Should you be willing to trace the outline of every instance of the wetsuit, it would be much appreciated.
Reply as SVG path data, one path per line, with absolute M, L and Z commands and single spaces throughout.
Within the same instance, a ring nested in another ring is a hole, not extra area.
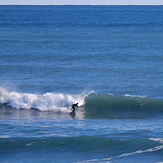
M 72 112 L 76 111 L 75 110 L 75 107 L 78 107 L 78 103 L 74 104 L 72 106 L 73 111 Z

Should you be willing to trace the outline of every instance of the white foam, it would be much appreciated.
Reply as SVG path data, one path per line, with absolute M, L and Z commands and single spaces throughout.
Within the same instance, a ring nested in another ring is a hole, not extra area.
M 134 95 L 126 94 L 123 96 L 130 97 L 137 97 L 142 98 L 146 98 L 146 96 Z
M 98 159 L 86 160 L 78 162 L 79 163 L 83 163 L 94 162 L 98 162 L 107 161 L 108 163 L 112 162 L 113 159 L 118 158 L 125 157 L 137 154 L 145 153 L 150 152 L 154 152 L 160 150 L 162 150 L 163 149 L 163 145 L 159 145 L 161 146 L 155 146 L 155 147 L 143 150 L 139 150 L 134 152 L 129 153 L 125 153 L 114 157 L 106 158 Z M 163 143 L 163 138 L 150 138 L 150 140 L 156 141 L 160 141 L 159 142 Z M 157 163 L 161 163 L 163 162 L 159 162 Z
M 110 163 L 110 160 L 114 157 L 110 157 L 110 158 L 96 159 L 88 160 L 81 161 L 76 163 L 82 163 L 95 162 L 100 162 L 107 161 L 107 163 Z
M 156 146 L 156 147 L 144 150 L 141 150 L 130 153 L 126 153 L 118 156 L 116 157 L 123 157 L 132 155 L 137 154 L 148 152 L 152 152 L 163 149 L 163 145 L 159 146 Z
M 112 159 L 124 157 L 130 156 L 135 154 L 139 154 L 149 152 L 154 152 L 160 150 L 162 150 L 163 149 L 163 145 L 159 146 L 158 146 L 148 149 L 144 150 L 140 150 L 130 153 L 125 153 L 121 155 L 113 157 L 107 158 L 98 159 L 86 160 L 85 160 L 77 163 L 83 163 L 94 162 L 98 162 L 107 161 L 108 163 L 112 162 Z
M 157 141 L 163 144 L 163 138 L 150 138 L 150 140 Z
M 8 105 L 18 109 L 22 108 L 26 109 L 35 108 L 44 111 L 52 110 L 56 112 L 60 112 L 64 113 L 68 112 L 68 110 L 67 108 L 72 104 L 78 102 L 80 106 L 84 104 L 84 99 L 87 94 L 82 94 L 74 95 L 58 93 L 52 93 L 38 94 L 22 93 L 14 91 L 11 92 L 1 87 L 0 88 L 0 103 L 7 103 Z

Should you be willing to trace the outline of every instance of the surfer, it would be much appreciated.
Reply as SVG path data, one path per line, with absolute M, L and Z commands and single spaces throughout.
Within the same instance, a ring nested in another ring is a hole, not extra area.
M 72 104 L 72 107 L 73 111 L 71 112 L 75 112 L 75 107 L 78 107 L 78 103 L 74 104 Z

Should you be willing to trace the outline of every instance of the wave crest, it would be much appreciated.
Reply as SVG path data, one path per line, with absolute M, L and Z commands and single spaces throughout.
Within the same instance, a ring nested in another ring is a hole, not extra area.
M 72 104 L 77 102 L 80 104 L 78 105 L 83 105 L 84 99 L 86 95 L 84 94 L 74 95 L 58 93 L 52 93 L 38 94 L 34 94 L 15 92 L 11 92 L 3 88 L 0 88 L 0 103 L 7 103 L 7 105 L 11 106 L 11 107 L 19 109 L 21 108 L 28 109 L 33 108 L 38 109 L 42 111 L 47 111 L 52 110 L 56 112 L 68 112 L 68 110 L 67 108 Z
M 133 96 L 129 95 L 121 96 L 114 96 L 110 94 L 97 94 L 93 92 L 87 93 L 89 94 L 84 93 L 80 94 L 72 94 L 54 93 L 36 94 L 22 93 L 14 91 L 9 91 L 5 89 L 0 87 L 0 103 L 4 104 L 5 102 L 9 106 L 19 109 L 21 108 L 28 109 L 34 108 L 43 111 L 51 111 L 63 113 L 67 113 L 71 112 L 70 106 L 74 103 L 78 102 L 81 107 L 80 111 L 84 111 L 84 117 L 87 118 L 143 118 L 147 116 L 152 116 L 156 113 L 163 113 L 163 99 L 153 99 L 141 96 Z

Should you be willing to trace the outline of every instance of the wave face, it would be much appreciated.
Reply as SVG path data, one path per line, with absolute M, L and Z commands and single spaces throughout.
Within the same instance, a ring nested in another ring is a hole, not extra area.
M 87 97 L 85 99 L 85 108 L 87 116 L 87 117 L 91 117 L 93 118 L 97 117 L 106 118 L 110 117 L 111 118 L 115 116 L 118 117 L 118 116 L 123 117 L 123 118 L 128 116 L 129 119 L 132 116 L 139 116 L 136 118 L 142 118 L 140 117 L 145 115 L 143 114 L 149 113 L 147 114 L 152 114 L 155 112 L 162 112 L 163 110 L 163 100 L 161 99 L 152 99 L 144 97 L 139 96 L 135 96 L 127 95 L 119 97 L 107 94 L 98 94 L 92 93 Z
M 34 94 L 15 92 L 11 92 L 1 87 L 0 92 L 0 103 L 19 109 L 23 108 L 24 109 L 37 109 L 41 111 L 52 111 L 56 113 L 68 113 L 72 110 L 70 108 L 71 104 L 78 102 L 81 110 L 82 110 L 85 118 L 129 118 L 133 117 L 138 118 L 142 118 L 147 115 L 150 116 L 155 113 L 159 113 L 163 112 L 163 99 L 153 99 L 145 97 L 125 95 L 120 97 L 107 94 L 98 94 L 94 93 L 82 94 L 78 94 L 70 95 L 72 94 L 52 93 L 38 94 Z

